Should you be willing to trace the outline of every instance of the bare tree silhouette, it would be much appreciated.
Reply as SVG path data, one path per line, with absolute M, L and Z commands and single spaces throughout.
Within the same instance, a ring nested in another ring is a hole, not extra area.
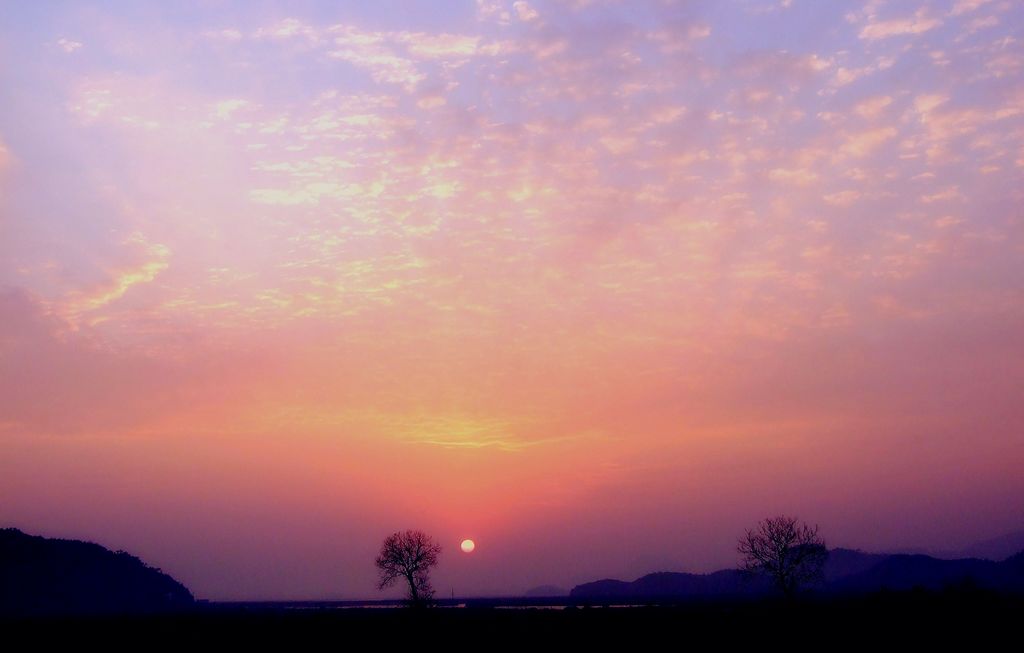
M 738 551 L 742 557 L 741 569 L 749 573 L 765 575 L 784 596 L 792 597 L 804 586 L 821 581 L 828 552 L 824 540 L 818 534 L 818 526 L 811 527 L 788 516 L 778 516 L 760 521 L 755 529 L 747 531 L 746 535 L 739 540 Z
M 379 570 L 379 590 L 392 585 L 399 578 L 405 579 L 409 587 L 408 599 L 411 606 L 418 607 L 427 605 L 431 602 L 434 592 L 429 579 L 430 569 L 436 565 L 442 549 L 429 535 L 417 529 L 394 533 L 386 538 L 376 560 L 376 565 Z

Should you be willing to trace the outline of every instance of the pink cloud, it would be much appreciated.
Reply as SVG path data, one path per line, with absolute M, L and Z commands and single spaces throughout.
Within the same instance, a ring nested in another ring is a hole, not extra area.
M 534 21 L 539 17 L 539 13 L 529 3 L 524 0 L 517 0 L 511 4 L 519 20 L 526 22 Z

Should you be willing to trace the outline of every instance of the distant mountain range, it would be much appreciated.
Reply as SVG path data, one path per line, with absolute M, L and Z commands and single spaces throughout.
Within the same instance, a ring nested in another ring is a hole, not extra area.
M 956 559 L 973 558 L 997 561 L 1002 561 L 1020 551 L 1024 550 L 1024 531 L 1017 531 L 994 538 L 975 543 L 963 549 L 957 550 L 943 550 L 924 548 L 907 548 L 888 551 L 888 553 L 898 554 L 922 554 L 936 558 L 949 560 Z
M 825 583 L 822 589 L 825 593 L 852 594 L 888 590 L 899 591 L 919 588 L 931 590 L 967 586 L 1003 592 L 1024 593 L 1024 551 L 999 562 L 974 558 L 947 560 L 919 554 L 877 554 L 839 548 L 831 550 L 824 571 Z M 749 578 L 734 568 L 706 574 L 663 572 L 652 573 L 631 582 L 608 579 L 578 585 L 569 592 L 572 599 L 595 601 L 722 598 L 754 597 L 768 593 L 770 587 L 763 578 Z
M 1004 560 L 1019 552 L 1024 551 L 1024 531 L 1018 531 L 977 543 L 960 552 L 957 558 L 977 558 L 998 561 Z
M 141 613 L 182 609 L 193 605 L 193 596 L 186 587 L 158 569 L 147 566 L 141 560 L 124 552 L 112 552 L 97 544 L 79 541 L 45 538 L 26 534 L 15 528 L 0 529 L 0 615 Z
M 556 598 L 568 596 L 568 592 L 565 588 L 551 585 L 541 585 L 527 590 L 523 595 L 524 597 L 533 598 Z

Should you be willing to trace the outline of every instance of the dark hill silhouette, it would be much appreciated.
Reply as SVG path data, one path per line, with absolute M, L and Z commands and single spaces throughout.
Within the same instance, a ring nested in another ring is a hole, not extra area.
M 1017 531 L 994 538 L 976 543 L 960 552 L 959 558 L 977 558 L 998 561 L 1002 561 L 1015 554 L 1024 550 L 1024 531 Z
M 1001 562 L 976 559 L 943 560 L 924 555 L 876 554 L 846 549 L 833 549 L 830 553 L 825 569 L 825 591 L 831 594 L 858 594 L 888 590 L 899 591 L 915 589 L 940 590 L 949 588 L 970 587 L 1024 595 L 1024 551 Z M 571 590 L 570 597 L 579 600 L 603 601 L 755 597 L 768 593 L 768 585 L 762 580 L 751 580 L 738 571 L 728 569 L 706 574 L 662 572 L 649 574 L 631 582 L 608 579 L 578 585 Z
M 889 556 L 869 569 L 839 580 L 830 586 L 830 590 L 837 592 L 873 592 L 881 589 L 899 591 L 915 589 L 936 590 L 966 586 L 1005 591 L 1024 591 L 1024 586 L 1013 583 L 1007 572 L 1011 570 L 1009 565 L 988 560 L 972 559 L 943 560 L 924 555 L 897 554 Z
M 828 583 L 866 571 L 889 557 L 889 554 L 868 553 L 857 550 L 841 548 L 831 549 L 825 565 L 824 572 L 826 582 Z
M 925 555 L 935 558 L 949 560 L 973 558 L 1000 562 L 1024 549 L 1024 531 L 1014 531 L 992 538 L 976 542 L 965 548 L 957 550 L 951 549 L 917 548 L 903 548 L 886 551 L 890 555 L 904 554 L 909 555 Z
M 186 587 L 158 569 L 149 567 L 137 558 L 121 551 L 112 552 L 97 544 L 73 540 L 51 539 L 26 534 L 16 529 L 0 529 L 0 615 L 141 613 L 184 609 L 193 604 L 194 598 Z
M 1000 578 L 999 577 L 1000 587 L 1013 591 L 1013 588 L 1024 588 L 1024 551 L 1008 558 L 1002 562 L 999 568 Z M 1024 594 L 1024 590 L 1017 589 L 1020 591 Z
M 601 580 L 576 586 L 570 592 L 570 597 L 580 599 L 604 600 L 615 599 L 641 599 L 734 597 L 745 595 L 754 595 L 764 593 L 768 586 L 763 580 L 745 578 L 739 570 L 722 570 L 708 574 L 698 574 L 674 572 L 658 572 L 646 575 L 632 582 L 628 582 L 612 579 Z
M 764 580 L 747 578 L 740 571 L 727 569 L 707 574 L 664 572 L 653 573 L 631 582 L 607 579 L 577 586 L 569 594 L 575 598 L 599 599 L 660 598 L 698 598 L 750 596 L 760 595 L 768 592 L 769 586 Z M 824 569 L 826 581 L 831 581 L 864 571 L 884 560 L 887 555 L 866 553 L 848 549 L 833 549 L 830 553 Z

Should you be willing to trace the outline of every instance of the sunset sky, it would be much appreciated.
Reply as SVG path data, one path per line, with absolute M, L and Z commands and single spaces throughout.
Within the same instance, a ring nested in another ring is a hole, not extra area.
M 736 538 L 761 517 L 784 512 L 818 524 L 828 544 L 872 549 L 953 549 L 1024 527 L 1024 8 L 1018 0 L 884 1 L 479 0 L 403 2 L 0 2 L 0 525 L 122 548 L 171 573 L 203 599 L 378 597 L 373 560 L 384 535 L 421 527 L 445 546 L 434 582 L 441 594 L 494 594 L 665 570 L 705 571 L 736 564 Z M 477 541 L 472 555 L 457 550 L 467 536 Z

